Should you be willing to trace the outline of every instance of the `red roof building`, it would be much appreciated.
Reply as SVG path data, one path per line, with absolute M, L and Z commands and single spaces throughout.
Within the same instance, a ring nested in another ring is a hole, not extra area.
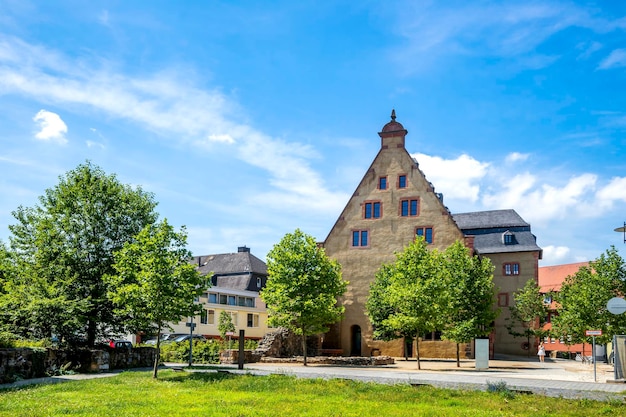
M 546 294 L 552 291 L 558 292 L 566 277 L 573 275 L 578 271 L 580 267 L 588 266 L 590 262 L 580 262 L 576 263 L 541 267 L 538 268 L 538 285 L 541 291 Z M 543 341 L 547 352 L 569 352 L 573 354 L 579 353 L 583 356 L 591 355 L 591 345 L 585 344 L 566 345 L 563 340 L 552 338 L 547 338 Z M 556 306 L 553 300 L 549 299 L 550 307 L 550 311 L 543 329 L 551 329 L 552 325 L 552 319 L 556 314 Z

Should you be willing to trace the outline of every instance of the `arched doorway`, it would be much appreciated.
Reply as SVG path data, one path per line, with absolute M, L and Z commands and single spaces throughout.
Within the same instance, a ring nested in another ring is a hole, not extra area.
M 357 325 L 353 325 L 351 328 L 351 348 L 350 352 L 351 356 L 361 356 L 361 328 Z

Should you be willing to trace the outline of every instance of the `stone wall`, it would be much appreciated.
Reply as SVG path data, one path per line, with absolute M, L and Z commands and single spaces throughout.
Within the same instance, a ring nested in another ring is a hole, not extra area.
M 0 383 L 12 382 L 19 379 L 28 379 L 60 374 L 67 371 L 82 372 L 98 372 L 113 369 L 122 369 L 138 367 L 149 367 L 153 366 L 156 353 L 156 349 L 148 347 L 129 349 L 114 349 L 92 350 L 85 349 L 67 350 L 50 348 L 46 349 L 41 348 L 33 349 L 28 348 L 0 349 Z

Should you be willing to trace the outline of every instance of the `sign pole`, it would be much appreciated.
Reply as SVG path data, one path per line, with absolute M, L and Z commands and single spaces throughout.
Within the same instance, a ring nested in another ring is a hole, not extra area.
M 595 337 L 594 335 L 592 338 L 592 346 L 593 344 L 592 351 L 592 358 L 594 366 L 594 382 L 597 382 L 596 371 L 596 353 L 595 355 L 596 350 Z

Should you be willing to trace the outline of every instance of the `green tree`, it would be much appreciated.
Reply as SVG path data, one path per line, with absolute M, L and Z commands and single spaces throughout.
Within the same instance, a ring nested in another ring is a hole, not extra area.
M 447 288 L 451 295 L 448 314 L 445 314 L 446 322 L 443 327 L 442 338 L 454 341 L 456 346 L 457 367 L 460 367 L 460 360 L 459 343 L 470 343 L 474 338 L 488 336 L 493 328 L 493 323 L 499 312 L 494 310 L 495 294 L 495 288 L 493 282 L 493 273 L 494 267 L 489 259 L 470 255 L 469 249 L 464 246 L 461 242 L 457 241 L 443 252 L 446 270 Z
M 450 300 L 450 293 L 446 288 L 444 258 L 438 250 L 429 251 L 426 243 L 423 238 L 418 238 L 406 247 L 404 251 L 396 254 L 396 260 L 394 264 L 383 265 L 376 275 L 374 281 L 370 287 L 370 293 L 366 305 L 366 311 L 374 329 L 374 338 L 389 340 L 402 338 L 406 341 L 416 338 L 417 354 L 417 367 L 421 369 L 419 345 L 419 335 L 442 328 Z
M 541 293 L 536 281 L 533 279 L 527 281 L 523 288 L 517 291 L 513 294 L 514 304 L 509 308 L 511 316 L 508 320 L 507 329 L 512 336 L 517 337 L 527 337 L 528 354 L 530 354 L 531 338 L 535 337 L 542 338 L 548 333 L 543 328 L 548 312 L 548 307 L 544 300 L 544 294 Z M 517 329 L 521 326 L 523 330 L 521 332 Z
M 126 243 L 121 250 L 115 253 L 113 268 L 117 274 L 105 276 L 104 280 L 109 288 L 108 295 L 115 305 L 115 312 L 129 318 L 128 325 L 133 330 L 156 328 L 157 340 L 153 377 L 157 378 L 159 360 L 161 331 L 171 322 L 179 322 L 183 317 L 197 315 L 199 306 L 193 302 L 206 288 L 207 283 L 190 261 L 192 255 L 186 248 L 186 234 L 184 228 L 179 232 L 175 232 L 172 226 L 166 220 L 159 223 L 147 226 L 139 233 L 134 241 Z
M 229 333 L 234 333 L 236 329 L 231 316 L 227 311 L 222 310 L 219 316 L 218 323 L 218 330 L 223 341 L 224 340 L 228 339 L 228 349 L 231 349 L 231 338 Z
M 15 329 L 28 337 L 48 337 L 55 334 L 66 340 L 84 336 L 91 347 L 99 336 L 122 331 L 125 318 L 114 313 L 112 303 L 106 297 L 108 286 L 102 277 L 113 272 L 114 252 L 120 249 L 147 225 L 154 223 L 157 217 L 153 195 L 120 183 L 114 175 L 107 175 L 99 168 L 88 162 L 58 178 L 60 182 L 39 198 L 39 205 L 29 208 L 20 206 L 13 214 L 18 223 L 10 226 L 10 250 L 17 273 L 12 277 L 10 301 L 17 310 L 13 317 Z
M 612 297 L 623 296 L 626 292 L 626 267 L 623 260 L 613 245 L 597 259 L 582 267 L 573 275 L 567 277 L 561 287 L 560 291 L 553 295 L 557 306 L 557 313 L 552 322 L 554 336 L 562 337 L 570 344 L 591 342 L 591 338 L 585 336 L 585 330 L 603 330 L 602 336 L 597 338 L 598 342 L 603 344 L 610 342 L 614 334 L 623 334 L 626 330 L 626 315 L 613 315 L 606 309 L 607 303 Z
M 297 229 L 292 233 L 288 233 L 272 249 L 267 255 L 268 275 L 267 285 L 261 292 L 261 297 L 266 304 L 269 314 L 269 324 L 274 327 L 285 327 L 302 336 L 302 344 L 305 366 L 307 362 L 306 337 L 328 331 L 328 326 L 342 319 L 345 308 L 337 304 L 337 298 L 344 295 L 348 283 L 341 279 L 341 268 L 338 262 L 327 257 L 323 248 L 319 247 L 312 236 L 307 235 Z

